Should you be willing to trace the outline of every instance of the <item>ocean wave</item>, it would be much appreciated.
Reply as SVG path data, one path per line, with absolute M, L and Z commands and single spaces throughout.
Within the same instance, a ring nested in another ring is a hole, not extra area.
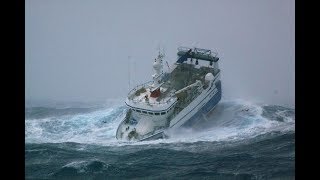
M 72 114 L 65 114 L 62 116 L 52 113 L 50 117 L 25 119 L 25 137 L 26 143 L 55 143 L 72 142 L 88 144 L 95 144 L 107 146 L 139 145 L 165 143 L 183 143 L 203 141 L 237 141 L 245 139 L 249 139 L 257 136 L 271 132 L 281 132 L 285 133 L 295 130 L 295 113 L 294 109 L 271 105 L 261 105 L 241 100 L 234 101 L 221 101 L 215 109 L 205 118 L 199 121 L 190 128 L 180 128 L 174 131 L 168 131 L 169 139 L 164 139 L 142 142 L 129 142 L 116 140 L 115 136 L 116 130 L 118 125 L 124 117 L 127 108 L 125 106 L 115 105 L 91 111 Z

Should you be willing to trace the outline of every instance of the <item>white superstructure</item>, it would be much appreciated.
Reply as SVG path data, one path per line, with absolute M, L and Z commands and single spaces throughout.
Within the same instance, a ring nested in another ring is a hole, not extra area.
M 163 72 L 163 54 L 159 53 L 158 57 L 154 60 L 153 67 L 155 72 L 152 76 L 153 80 L 149 82 L 139 85 L 130 91 L 125 102 L 129 109 L 124 119 L 119 126 L 116 135 L 117 139 L 138 140 L 147 140 L 151 139 L 162 138 L 165 130 L 178 127 L 185 125 L 189 121 L 209 112 L 221 100 L 221 93 L 220 70 L 217 65 L 219 58 L 209 50 L 196 48 L 192 49 L 188 48 L 178 48 L 178 60 L 169 72 Z M 199 66 L 198 60 L 209 61 L 209 66 Z

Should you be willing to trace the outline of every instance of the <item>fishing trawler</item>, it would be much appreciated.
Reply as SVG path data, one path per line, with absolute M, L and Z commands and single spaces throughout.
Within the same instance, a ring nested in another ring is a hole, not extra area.
M 128 108 L 126 115 L 118 127 L 116 134 L 116 139 L 139 141 L 152 140 L 167 137 L 166 131 L 183 126 L 190 126 L 200 118 L 204 117 L 217 105 L 221 98 L 221 91 L 220 70 L 218 64 L 219 59 L 216 52 L 207 49 L 179 47 L 177 53 L 178 57 L 176 62 L 165 72 L 163 70 L 163 62 L 164 54 L 160 53 L 154 61 L 153 66 L 155 72 L 152 76 L 153 80 L 137 86 L 129 92 L 125 102 Z

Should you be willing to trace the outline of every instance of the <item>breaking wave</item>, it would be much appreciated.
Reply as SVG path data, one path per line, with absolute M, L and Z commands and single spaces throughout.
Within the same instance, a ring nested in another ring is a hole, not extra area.
M 221 101 L 213 111 L 204 119 L 200 121 L 191 128 L 181 128 L 173 132 L 167 132 L 170 138 L 144 142 L 125 142 L 116 140 L 115 136 L 117 127 L 125 115 L 126 107 L 122 105 L 114 105 L 103 108 L 67 108 L 59 110 L 41 107 L 26 110 L 25 131 L 25 137 L 26 143 L 58 143 L 71 142 L 87 144 L 95 144 L 107 146 L 138 145 L 146 144 L 173 143 L 181 142 L 183 143 L 203 141 L 236 141 L 251 138 L 272 132 L 284 132 L 295 131 L 295 113 L 294 109 L 271 105 L 261 105 L 239 100 L 235 101 Z M 50 113 L 53 111 L 57 114 Z

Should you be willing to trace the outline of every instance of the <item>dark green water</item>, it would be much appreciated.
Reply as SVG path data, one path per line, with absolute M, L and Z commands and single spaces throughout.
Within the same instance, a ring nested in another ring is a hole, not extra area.
M 115 131 L 125 112 L 125 107 L 115 105 L 97 109 L 87 108 L 69 108 L 27 107 L 26 112 L 26 138 L 25 161 L 26 179 L 295 179 L 295 134 L 294 109 L 277 106 L 264 106 L 241 102 L 221 102 L 208 119 L 201 122 L 189 129 L 183 129 L 172 134 L 169 139 L 135 143 L 131 142 L 118 142 L 115 138 Z

